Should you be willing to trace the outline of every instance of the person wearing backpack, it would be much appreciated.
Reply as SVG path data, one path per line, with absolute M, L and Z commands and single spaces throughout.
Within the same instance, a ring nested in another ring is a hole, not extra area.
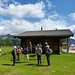
M 41 61 L 42 49 L 42 47 L 41 49 L 38 43 L 37 46 L 37 51 L 36 49 L 37 58 L 38 66 L 40 63 L 40 66 L 42 62 Z
M 50 63 L 50 56 L 51 56 L 53 52 L 52 49 L 49 48 L 49 45 L 47 45 L 45 46 L 46 52 L 46 57 L 48 66 L 52 65 Z

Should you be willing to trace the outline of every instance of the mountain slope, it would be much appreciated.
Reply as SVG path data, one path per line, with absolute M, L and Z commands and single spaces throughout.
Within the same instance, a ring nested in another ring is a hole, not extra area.
M 5 35 L 0 35 L 0 38 L 3 39 L 5 40 L 3 41 L 7 41 L 9 38 L 13 43 L 15 45 L 20 45 L 20 41 L 21 43 L 20 39 L 16 38 L 13 38 L 13 36 L 9 34 Z

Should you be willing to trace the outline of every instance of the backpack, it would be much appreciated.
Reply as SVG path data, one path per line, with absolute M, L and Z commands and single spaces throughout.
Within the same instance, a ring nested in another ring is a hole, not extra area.
M 52 55 L 53 52 L 52 49 L 48 48 L 46 52 L 46 54 Z
M 11 55 L 15 55 L 15 53 L 14 48 L 11 53 L 13 54 Z
M 50 50 L 50 54 L 51 56 L 53 52 L 51 48 Z

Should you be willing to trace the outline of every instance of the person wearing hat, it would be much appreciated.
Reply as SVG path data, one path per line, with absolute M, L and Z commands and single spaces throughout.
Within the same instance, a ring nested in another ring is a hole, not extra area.
M 50 66 L 50 55 L 53 53 L 52 48 L 51 50 L 48 44 L 45 46 L 46 48 L 45 47 L 46 51 L 46 57 L 48 66 Z
M 12 50 L 13 62 L 13 66 L 15 66 L 16 60 L 16 49 L 17 47 L 15 45 L 13 50 Z
M 37 56 L 38 66 L 40 63 L 40 66 L 42 62 L 41 61 L 42 49 L 39 44 L 37 44 L 37 48 L 36 52 Z

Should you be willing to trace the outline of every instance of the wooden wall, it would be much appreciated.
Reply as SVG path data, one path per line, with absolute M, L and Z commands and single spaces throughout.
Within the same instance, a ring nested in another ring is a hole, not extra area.
M 21 39 L 21 45 L 22 47 L 26 45 L 28 45 L 28 44 L 31 40 L 33 47 L 33 54 L 35 51 L 35 46 L 39 43 L 41 43 L 43 48 L 43 54 L 45 52 L 44 48 L 45 42 L 49 42 L 48 43 L 50 47 L 53 51 L 55 53 L 59 53 L 59 49 L 60 41 L 61 38 L 57 37 L 24 37 L 22 38 Z

